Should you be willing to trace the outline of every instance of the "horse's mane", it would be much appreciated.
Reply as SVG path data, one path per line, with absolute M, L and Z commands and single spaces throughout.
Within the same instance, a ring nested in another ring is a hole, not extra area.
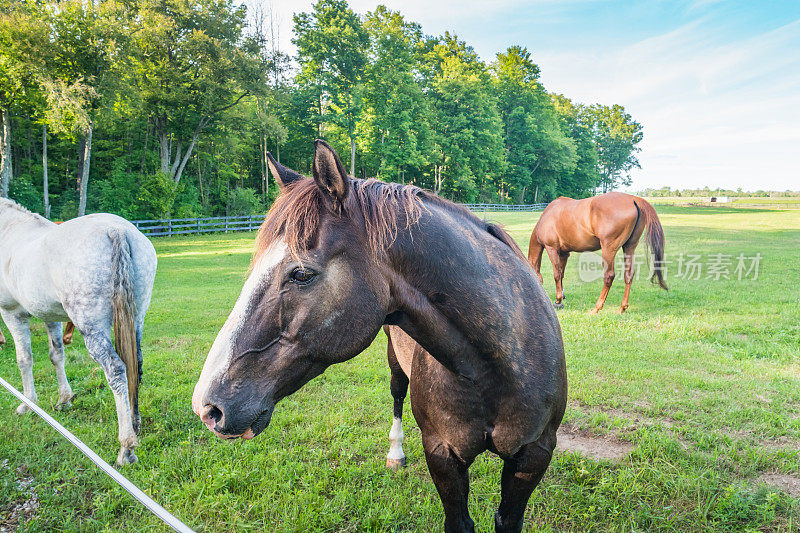
M 376 258 L 384 253 L 395 240 L 398 230 L 408 228 L 418 221 L 424 208 L 423 199 L 462 216 L 506 244 L 520 257 L 526 259 L 515 242 L 501 227 L 482 221 L 466 208 L 415 186 L 384 182 L 374 179 L 365 180 L 350 177 L 350 192 L 345 203 L 343 216 L 360 217 L 363 221 L 368 238 L 370 251 Z M 253 261 L 260 257 L 278 238 L 283 238 L 290 252 L 296 257 L 312 248 L 318 234 L 325 198 L 313 179 L 303 178 L 284 188 L 269 210 L 257 236 Z
M 0 197 L 0 214 L 2 214 L 5 210 L 10 209 L 14 210 L 32 220 L 42 223 L 49 223 L 49 220 L 36 213 L 30 211 L 21 205 L 10 199 Z

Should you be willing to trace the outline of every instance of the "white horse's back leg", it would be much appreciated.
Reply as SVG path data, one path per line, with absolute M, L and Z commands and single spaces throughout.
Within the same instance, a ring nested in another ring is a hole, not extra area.
M 49 340 L 49 353 L 50 359 L 55 368 L 56 375 L 58 383 L 59 400 L 55 408 L 65 407 L 69 407 L 74 396 L 73 392 L 68 382 L 65 372 L 65 357 L 63 339 L 63 331 L 61 322 L 50 322 L 46 324 Z
M 118 421 L 119 433 L 119 439 L 121 447 L 117 460 L 117 466 L 134 463 L 138 460 L 134 452 L 138 442 L 133 425 L 133 410 L 130 404 L 125 364 L 114 349 L 110 336 L 105 332 L 86 332 L 84 336 L 85 343 L 92 358 L 100 365 L 104 372 L 108 383 L 114 396 Z M 76 324 L 83 334 L 84 329 Z
M 2 313 L 2 318 L 8 328 L 11 335 L 14 340 L 18 365 L 21 374 L 23 385 L 23 392 L 25 396 L 34 402 L 38 402 L 38 398 L 35 390 L 32 371 L 33 363 L 30 330 L 29 325 L 30 315 L 12 312 L 10 313 Z M 19 414 L 24 414 L 30 410 L 25 404 L 21 404 L 15 411 Z
M 141 346 L 143 335 L 143 320 L 137 322 L 135 329 L 136 333 L 137 358 L 139 373 L 139 377 L 140 383 L 142 378 L 143 358 Z M 139 410 L 139 399 L 137 394 L 134 404 L 133 417 L 133 425 L 135 433 L 138 435 L 141 428 L 141 416 Z

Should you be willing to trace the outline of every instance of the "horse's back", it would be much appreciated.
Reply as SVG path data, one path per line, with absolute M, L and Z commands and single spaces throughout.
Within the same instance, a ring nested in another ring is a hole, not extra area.
M 554 248 L 561 251 L 590 251 L 599 249 L 599 242 L 590 222 L 591 199 L 582 199 L 578 200 L 566 197 L 559 197 L 548 205 L 539 220 L 534 230 L 540 243 L 545 246 Z
M 599 250 L 603 241 L 616 240 L 630 234 L 638 216 L 638 211 L 635 201 L 638 197 L 618 192 L 612 192 L 579 200 L 563 197 L 554 200 L 543 213 L 535 229 L 539 242 L 546 246 L 551 246 L 562 251 L 573 251 L 578 252 Z
M 115 249 L 129 250 L 134 296 L 142 310 L 142 319 L 150 300 L 157 262 L 155 250 L 151 242 L 132 224 L 124 218 L 112 214 L 98 213 L 72 219 L 53 228 L 47 238 L 49 269 L 62 300 L 89 300 L 97 297 L 97 305 L 105 307 L 104 301 L 110 301 L 112 272 L 110 267 L 114 262 Z M 113 239 L 119 239 L 123 246 L 115 245 Z
M 591 209 L 590 214 L 592 227 L 596 235 L 603 241 L 624 241 L 631 233 L 639 217 L 639 212 L 635 202 L 637 197 L 628 194 L 617 192 L 610 192 L 591 198 Z

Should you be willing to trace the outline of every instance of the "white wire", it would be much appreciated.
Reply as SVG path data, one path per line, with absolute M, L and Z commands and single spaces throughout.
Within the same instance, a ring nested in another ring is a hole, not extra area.
M 0 377 L 0 384 L 30 408 L 76 447 L 123 488 L 165 523 L 179 533 L 194 533 L 192 529 L 171 514 L 121 474 L 117 470 L 107 463 L 90 448 L 63 426 L 7 382 Z

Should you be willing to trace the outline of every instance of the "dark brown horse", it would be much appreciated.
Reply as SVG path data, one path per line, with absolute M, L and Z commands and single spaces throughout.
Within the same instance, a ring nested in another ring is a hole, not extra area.
M 560 197 L 549 204 L 536 225 L 530 239 L 529 258 L 541 282 L 541 254 L 546 250 L 553 266 L 556 289 L 555 308 L 562 308 L 563 293 L 562 284 L 566 263 L 570 253 L 601 250 L 604 270 L 604 284 L 599 298 L 591 314 L 595 314 L 602 309 L 615 276 L 614 259 L 618 250 L 623 249 L 625 264 L 625 290 L 619 313 L 625 312 L 629 305 L 629 293 L 634 274 L 634 256 L 636 247 L 643 232 L 647 229 L 647 241 L 653 254 L 654 270 L 651 280 L 667 290 L 663 276 L 664 236 L 661 224 L 653 206 L 642 198 L 618 192 L 613 192 L 580 200 Z
M 325 142 L 316 141 L 312 180 L 269 160 L 271 169 L 283 189 L 259 231 L 251 272 L 229 318 L 215 340 L 194 391 L 193 408 L 210 430 L 222 438 L 252 438 L 268 426 L 277 402 L 291 394 L 333 364 L 353 358 L 369 346 L 383 325 L 391 325 L 392 390 L 396 405 L 401 404 L 410 380 L 413 413 L 420 427 L 427 465 L 444 506 L 446 531 L 472 531 L 474 527 L 467 510 L 469 466 L 478 455 L 488 449 L 504 459 L 501 505 L 495 517 L 497 531 L 520 531 L 527 501 L 548 467 L 566 402 L 566 369 L 560 327 L 551 303 L 519 248 L 502 229 L 482 221 L 464 209 L 416 187 L 348 177 L 338 156 Z M 390 456 L 390 464 L 402 464 L 401 452 Z M 397 367 L 407 364 L 408 375 Z M 390 438 L 397 442 L 398 430 Z

